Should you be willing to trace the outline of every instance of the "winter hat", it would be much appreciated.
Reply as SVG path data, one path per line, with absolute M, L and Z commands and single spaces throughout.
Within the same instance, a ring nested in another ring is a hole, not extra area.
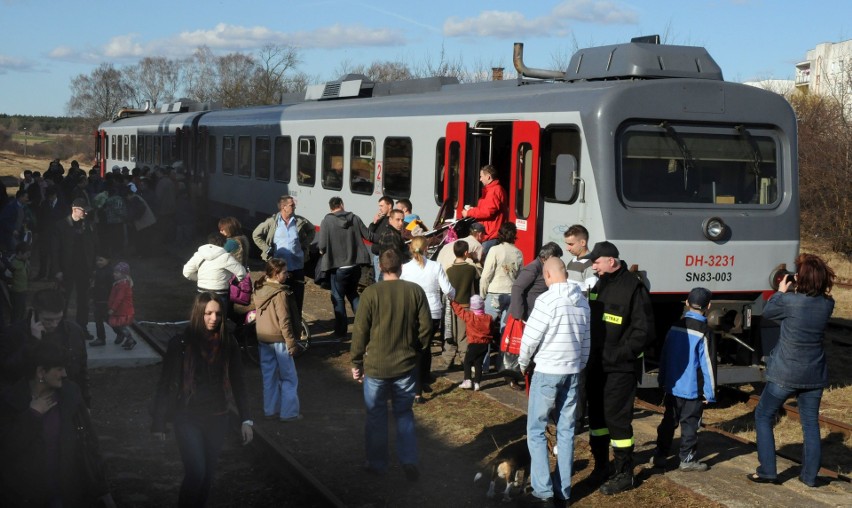
M 477 314 L 480 314 L 484 312 L 484 301 L 482 297 L 478 295 L 472 295 L 470 298 L 470 310 Z
M 130 268 L 128 263 L 124 262 L 119 262 L 114 266 L 113 271 L 116 272 L 120 273 L 126 276 L 130 276 Z

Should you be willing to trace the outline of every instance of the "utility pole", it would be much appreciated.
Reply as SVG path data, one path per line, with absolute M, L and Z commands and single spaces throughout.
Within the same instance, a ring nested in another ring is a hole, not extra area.
M 25 151 L 24 155 L 27 156 L 28 154 L 27 138 L 28 134 L 27 127 L 23 128 L 24 132 L 25 142 Z

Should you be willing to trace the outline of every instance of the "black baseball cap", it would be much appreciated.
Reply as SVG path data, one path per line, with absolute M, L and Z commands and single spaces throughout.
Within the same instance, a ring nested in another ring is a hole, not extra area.
M 610 242 L 606 241 L 596 243 L 594 247 L 590 253 L 580 258 L 582 259 L 594 261 L 600 257 L 606 257 L 619 258 L 619 252 L 616 246 Z
M 91 207 L 87 201 L 83 198 L 77 198 L 72 201 L 71 208 L 80 208 L 87 212 L 91 211 Z
M 485 230 L 484 226 L 480 223 L 476 222 L 472 222 L 469 227 L 470 231 L 475 232 L 484 232 Z
M 696 287 L 691 290 L 687 298 L 687 305 L 693 308 L 702 310 L 707 308 L 712 298 L 712 294 L 710 290 L 702 287 Z

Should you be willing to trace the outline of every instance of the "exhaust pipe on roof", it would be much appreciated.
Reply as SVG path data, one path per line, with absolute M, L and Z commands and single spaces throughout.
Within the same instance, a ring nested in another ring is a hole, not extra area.
M 513 62 L 515 67 L 519 74 L 519 77 L 528 77 L 540 79 L 548 79 L 565 80 L 565 72 L 551 70 L 530 68 L 526 67 L 523 62 L 523 43 L 518 42 L 514 43 Z

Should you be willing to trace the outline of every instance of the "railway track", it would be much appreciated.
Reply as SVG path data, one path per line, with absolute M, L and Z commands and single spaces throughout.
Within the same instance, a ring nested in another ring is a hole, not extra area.
M 847 440 L 852 434 L 852 425 L 825 417 L 819 416 L 819 427 L 828 429 L 832 432 L 840 432 Z M 706 430 L 722 435 L 741 443 L 756 446 L 755 442 L 730 432 L 716 425 L 708 425 L 702 422 L 702 427 Z M 745 402 L 751 407 L 755 407 L 760 399 L 759 395 L 747 394 L 733 387 L 720 387 L 735 397 Z M 665 410 L 663 406 L 637 398 L 634 405 L 646 410 L 663 414 Z M 821 468 L 818 474 L 848 482 L 852 482 L 851 478 L 826 468 Z M 799 420 L 799 413 L 797 408 L 788 404 L 784 404 L 781 410 L 789 417 Z M 798 464 L 802 464 L 798 457 L 788 454 L 780 450 L 776 450 L 777 455 Z
M 286 470 L 290 475 L 294 475 L 302 480 L 298 483 L 315 494 L 318 498 L 313 506 L 326 506 L 340 508 L 347 506 L 321 482 L 290 453 L 268 432 L 261 427 L 256 425 L 253 430 L 255 439 L 252 444 L 258 448 L 264 458 L 274 463 L 278 468 Z M 148 333 L 147 329 L 133 324 L 132 328 L 154 351 L 162 357 L 165 353 L 165 345 L 162 340 L 157 340 Z

